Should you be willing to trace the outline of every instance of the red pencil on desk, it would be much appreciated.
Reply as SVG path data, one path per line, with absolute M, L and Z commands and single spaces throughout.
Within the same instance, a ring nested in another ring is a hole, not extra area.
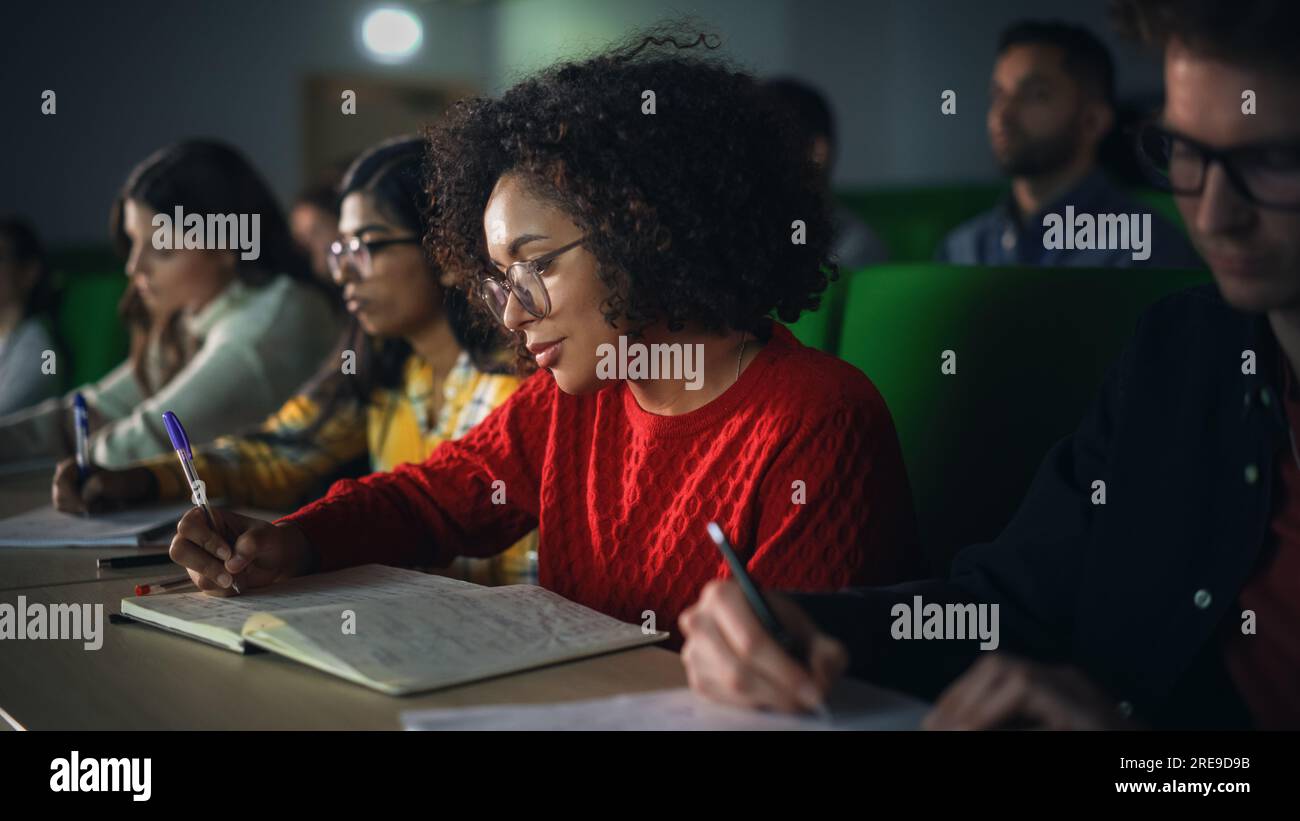
M 142 596 L 170 591 L 193 583 L 190 577 L 187 575 L 185 576 L 172 579 L 161 582 L 147 583 L 140 583 L 135 586 L 135 596 Z

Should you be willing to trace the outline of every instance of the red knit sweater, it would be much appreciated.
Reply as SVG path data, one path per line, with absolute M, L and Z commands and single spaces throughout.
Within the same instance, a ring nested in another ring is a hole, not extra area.
M 920 574 L 910 493 L 893 422 L 884 401 L 869 380 L 850 364 L 800 344 L 783 325 L 773 322 L 771 338 L 734 385 L 705 407 L 674 417 L 642 411 L 624 382 L 582 397 L 563 393 L 546 370 L 534 374 L 503 404 L 463 438 L 440 445 L 424 463 L 334 484 L 325 497 L 283 519 L 299 526 L 319 554 L 322 570 L 362 563 L 444 564 L 458 555 L 489 557 L 539 527 L 539 582 L 570 599 L 631 623 L 644 623 L 643 611 L 654 611 L 656 628 L 677 633 L 677 616 L 696 599 L 706 581 L 728 575 L 727 567 L 706 532 L 707 521 L 718 521 L 759 585 L 779 589 L 828 591 L 849 585 L 893 583 Z

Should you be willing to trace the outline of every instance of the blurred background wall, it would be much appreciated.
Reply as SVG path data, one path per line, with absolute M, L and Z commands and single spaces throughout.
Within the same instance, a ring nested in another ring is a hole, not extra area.
M 1156 64 L 1111 34 L 1102 0 L 473 0 L 410 0 L 383 4 L 345 0 L 236 0 L 183 3 L 149 0 L 104 3 L 49 1 L 6 5 L 3 16 L 8 43 L 1 51 L 0 109 L 6 113 L 0 132 L 0 210 L 25 213 L 52 246 L 105 242 L 108 206 L 131 166 L 155 148 L 187 135 L 223 138 L 245 149 L 286 201 L 320 166 L 372 141 L 372 133 L 404 121 L 426 121 L 457 93 L 499 91 L 523 73 L 567 55 L 580 54 L 667 16 L 691 15 L 720 36 L 728 56 L 761 74 L 791 74 L 815 83 L 828 93 L 838 114 L 842 146 L 834 183 L 840 190 L 995 180 L 982 124 L 996 34 L 1010 21 L 1023 17 L 1054 17 L 1088 24 L 1115 48 L 1122 97 L 1148 98 L 1160 88 Z M 382 64 L 368 54 L 360 36 L 362 17 L 381 4 L 413 12 L 422 24 L 423 43 L 405 63 Z M 336 86 L 358 88 L 357 116 L 342 116 Z M 939 94 L 948 87 L 959 93 L 956 117 L 939 116 Z M 41 92 L 57 92 L 57 115 L 40 114 Z

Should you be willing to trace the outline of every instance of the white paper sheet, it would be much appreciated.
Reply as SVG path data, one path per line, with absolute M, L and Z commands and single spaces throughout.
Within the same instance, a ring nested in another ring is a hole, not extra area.
M 140 508 L 88 516 L 60 512 L 48 505 L 0 521 L 0 547 L 134 547 L 140 545 L 140 537 L 148 532 L 175 524 L 192 506 L 188 502 L 168 505 Z M 170 542 L 170 532 L 165 539 Z
M 602 699 L 535 705 L 503 705 L 469 708 L 408 711 L 401 715 L 406 730 L 500 730 L 597 731 L 620 730 L 645 731 L 743 731 L 916 730 L 929 705 L 908 696 L 854 680 L 841 681 L 830 699 L 828 716 L 802 716 L 743 710 L 714 703 L 684 688 L 626 695 Z

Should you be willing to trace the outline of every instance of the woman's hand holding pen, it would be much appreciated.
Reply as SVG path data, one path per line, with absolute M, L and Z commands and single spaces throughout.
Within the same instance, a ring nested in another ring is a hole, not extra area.
M 310 571 L 311 553 L 302 531 L 294 525 L 277 525 L 224 510 L 213 508 L 212 512 L 221 533 L 214 532 L 203 509 L 195 508 L 181 518 L 169 552 L 172 560 L 186 569 L 191 579 L 199 589 L 214 595 L 224 596 L 269 584 Z
M 680 615 L 679 624 L 686 639 L 681 655 L 691 688 L 718 701 L 749 708 L 774 709 L 793 712 L 819 709 L 833 685 L 848 667 L 848 654 L 840 642 L 818 631 L 812 620 L 787 597 L 766 590 L 762 596 L 790 636 L 807 648 L 807 670 L 794 660 L 761 624 L 735 580 L 709 582 L 702 591 L 699 601 Z
M 123 470 L 110 470 L 92 466 L 91 471 L 85 480 L 81 481 L 77 461 L 73 458 L 66 458 L 57 465 L 52 483 L 52 495 L 54 507 L 62 512 L 75 513 L 100 512 L 120 507 L 138 505 L 156 500 L 158 490 L 156 480 L 151 472 L 144 468 L 131 468 Z

